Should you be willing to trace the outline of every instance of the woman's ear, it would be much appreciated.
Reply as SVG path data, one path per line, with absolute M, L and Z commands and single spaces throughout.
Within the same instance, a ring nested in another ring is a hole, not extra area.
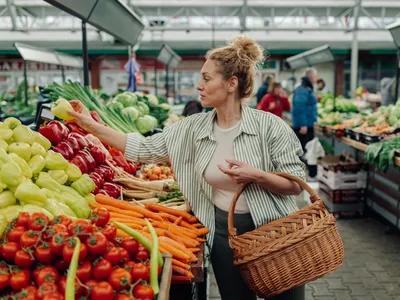
M 238 78 L 236 76 L 232 76 L 228 81 L 228 90 L 229 92 L 233 92 L 237 90 L 238 86 Z

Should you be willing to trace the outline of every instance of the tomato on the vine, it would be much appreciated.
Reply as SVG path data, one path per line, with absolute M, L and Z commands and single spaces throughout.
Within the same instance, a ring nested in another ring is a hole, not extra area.
M 52 282 L 46 282 L 39 286 L 39 287 L 36 293 L 36 298 L 39 299 L 43 299 L 44 297 L 45 296 L 52 293 L 56 293 L 58 292 L 58 288 L 56 284 Z
M 49 220 L 48 216 L 42 213 L 36 213 L 38 212 L 31 214 L 29 221 L 28 220 L 28 225 L 29 229 L 36 231 L 40 231 L 44 229 L 44 227 L 48 225 L 49 224 Z
M 131 256 L 134 257 L 134 256 L 137 252 L 139 248 L 139 244 L 138 241 L 133 238 L 126 238 L 121 242 L 120 246 L 128 251 Z
M 130 260 L 130 256 L 127 250 L 123 248 L 119 248 L 120 255 L 121 257 L 121 262 L 119 262 L 123 264 L 129 261 Z
M 28 285 L 30 281 L 30 271 L 26 269 L 22 269 L 24 270 L 20 270 L 12 275 L 10 279 L 10 285 L 14 290 L 18 291 L 27 286 L 29 286 Z
M 67 233 L 69 232 L 67 227 L 65 225 L 61 224 L 55 224 L 48 228 L 47 232 L 47 237 L 51 239 L 52 237 L 58 233 L 65 232 L 63 233 Z
M 52 222 L 52 224 L 61 224 L 67 227 L 68 229 L 68 227 L 72 222 L 72 220 L 68 217 L 64 215 L 60 215 L 56 217 L 55 217 Z
M 147 261 L 150 257 L 150 255 L 148 251 L 144 246 L 140 245 L 137 252 L 135 256 L 135 261 L 139 262 L 143 262 Z
M 85 290 L 85 288 L 81 285 L 79 283 L 76 279 L 75 281 L 75 299 L 79 299 L 82 294 L 84 294 Z M 67 278 L 66 276 L 62 276 L 60 279 L 58 286 L 61 294 L 64 295 L 65 293 Z
M 37 261 L 43 264 L 49 264 L 54 260 L 54 256 L 51 249 L 49 244 L 47 243 L 43 243 L 43 244 L 35 249 L 35 257 Z
M 132 261 L 130 261 L 126 262 L 123 266 L 124 268 L 130 272 L 131 272 L 131 271 L 136 265 L 136 263 Z M 132 281 L 135 282 L 135 280 Z
M 103 227 L 109 222 L 110 218 L 110 214 L 106 208 L 100 207 L 94 209 L 91 215 L 91 219 L 92 223 L 99 227 Z
M 135 299 L 148 300 L 152 300 L 154 297 L 154 293 L 153 289 L 149 286 L 145 285 L 139 283 L 139 284 L 136 285 L 133 290 L 133 297 L 134 295 Z
M 58 293 L 49 293 L 44 296 L 43 300 L 64 300 L 64 296 L 62 294 Z
M 121 253 L 120 252 L 120 248 L 114 247 L 110 249 L 104 254 L 104 259 L 108 260 L 111 264 L 113 266 L 115 266 L 121 263 L 122 259 Z
M 132 277 L 132 281 L 135 282 L 139 280 L 149 281 L 150 277 L 149 268 L 145 265 L 141 263 L 137 263 L 131 270 L 130 272 Z
M 97 281 L 93 279 L 91 279 L 87 281 L 83 284 L 87 287 L 84 293 L 84 295 L 89 296 L 94 287 L 97 283 Z
M 20 250 L 20 246 L 18 243 L 14 242 L 8 242 L 1 246 L 1 257 L 6 261 L 10 263 L 14 261 L 15 256 L 18 250 Z
M 10 275 L 7 267 L 4 266 L 4 268 L 0 268 L 0 290 L 7 288 L 9 284 L 10 280 Z
M 96 284 L 93 288 L 91 292 L 91 299 L 102 300 L 114 299 L 113 298 L 114 294 L 112 286 L 107 282 L 103 281 Z
M 60 257 L 55 264 L 55 268 L 56 267 L 58 271 L 62 272 L 66 271 L 69 267 L 69 264 L 62 259 Z
M 94 255 L 102 255 L 106 252 L 108 240 L 107 239 L 102 233 L 98 232 L 91 234 L 87 240 L 86 241 L 86 245 L 89 252 L 90 253 Z
M 28 286 L 22 289 L 25 293 L 23 294 L 27 295 L 17 299 L 20 300 L 35 300 L 37 289 L 35 286 L 31 285 Z
M 104 259 L 102 259 L 97 262 L 93 269 L 93 278 L 97 280 L 98 281 L 107 280 L 112 270 L 112 266 L 110 262 Z
M 19 243 L 20 241 L 20 239 L 24 232 L 28 230 L 23 226 L 17 226 L 13 228 L 7 233 L 7 240 L 10 242 L 14 242 Z
M 34 279 L 35 279 L 38 286 L 40 286 L 46 282 L 48 282 L 57 283 L 59 279 L 59 274 L 56 268 L 52 266 L 46 266 L 39 270 L 35 278 L 35 273 L 34 275 Z
M 90 221 L 83 219 L 78 219 L 68 226 L 69 233 L 72 235 L 78 236 L 82 241 L 86 240 L 88 237 L 93 231 Z
M 132 297 L 125 293 L 118 293 L 115 298 L 115 300 L 131 300 L 132 298 Z
M 108 281 L 114 289 L 118 290 L 119 291 L 124 289 L 128 287 L 132 282 L 132 277 L 130 273 L 126 270 L 122 268 L 115 268 L 111 273 L 109 277 Z
M 65 232 L 61 232 L 54 235 L 51 240 L 50 243 L 51 252 L 56 255 L 61 255 L 62 253 L 63 248 L 68 241 L 69 236 L 70 237 L 69 233 Z
M 16 223 L 16 226 L 24 226 L 27 230 L 28 228 L 28 224 L 30 217 L 29 213 L 25 212 L 21 212 L 18 216 Z
M 35 261 L 32 255 L 24 250 L 18 250 L 16 253 L 14 260 L 15 263 L 18 267 L 23 268 L 27 268 L 31 267 L 34 263 Z
M 38 234 L 32 230 L 28 230 L 23 233 L 20 239 L 20 244 L 22 248 L 28 248 L 34 246 L 37 242 L 39 238 Z
M 110 242 L 114 241 L 116 234 L 116 229 L 115 225 L 109 223 L 103 228 L 102 232 L 105 236 Z
M 74 240 L 70 240 L 69 242 L 64 245 L 62 253 L 65 262 L 70 263 L 72 258 L 73 253 L 76 245 L 76 243 Z M 84 243 L 81 243 L 80 245 L 79 258 L 79 262 L 83 262 L 85 259 L 87 255 L 87 249 Z
M 92 264 L 88 261 L 86 261 L 79 266 L 76 272 L 76 277 L 82 282 L 84 282 L 90 279 L 92 274 Z

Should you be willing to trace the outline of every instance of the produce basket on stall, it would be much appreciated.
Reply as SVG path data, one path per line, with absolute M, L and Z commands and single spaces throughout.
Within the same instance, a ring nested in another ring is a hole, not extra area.
M 343 264 L 344 252 L 343 244 L 337 229 L 335 217 L 327 211 L 322 200 L 310 186 L 300 179 L 292 175 L 284 173 L 271 173 L 295 181 L 309 193 L 312 204 L 298 211 L 278 220 L 269 223 L 250 232 L 237 236 L 234 226 L 234 212 L 236 203 L 246 186 L 242 186 L 235 195 L 229 211 L 228 222 L 229 241 L 234 254 L 234 263 L 239 269 L 244 279 L 248 285 L 258 296 L 263 298 L 276 295 L 295 287 L 299 286 L 333 272 Z

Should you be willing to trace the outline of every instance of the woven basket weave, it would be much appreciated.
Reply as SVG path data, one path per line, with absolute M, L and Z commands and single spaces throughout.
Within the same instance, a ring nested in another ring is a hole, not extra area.
M 242 276 L 251 290 L 262 298 L 276 295 L 293 288 L 315 280 L 335 271 L 343 264 L 344 252 L 343 244 L 337 229 L 335 217 L 327 211 L 322 200 L 310 186 L 297 177 L 284 173 L 272 173 L 296 182 L 309 193 L 312 204 L 298 211 L 280 219 L 269 223 L 250 232 L 237 236 L 234 226 L 234 214 L 236 203 L 246 186 L 242 186 L 235 195 L 229 210 L 228 223 L 229 242 L 233 252 L 235 265 L 239 267 Z

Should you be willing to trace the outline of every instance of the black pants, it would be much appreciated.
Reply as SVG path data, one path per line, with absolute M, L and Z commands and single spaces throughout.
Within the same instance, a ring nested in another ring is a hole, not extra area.
M 314 139 L 315 135 L 314 134 L 314 128 L 309 126 L 306 134 L 300 134 L 300 128 L 295 128 L 293 129 L 295 132 L 298 138 L 299 139 L 304 152 L 305 154 L 306 150 L 305 147 L 308 142 Z M 303 162 L 307 164 L 309 175 L 311 177 L 315 177 L 317 174 L 317 166 L 315 165 L 308 165 L 306 161 Z
M 257 300 L 256 296 L 247 286 L 240 273 L 239 269 L 233 265 L 233 252 L 228 243 L 228 213 L 217 208 L 216 207 L 215 214 L 216 230 L 211 255 L 211 260 L 218 287 L 221 295 L 221 300 Z M 235 214 L 235 227 L 239 235 L 252 230 L 255 228 L 250 214 Z M 274 297 L 267 299 L 280 300 L 305 300 L 305 293 L 304 286 L 302 286 L 283 293 Z

